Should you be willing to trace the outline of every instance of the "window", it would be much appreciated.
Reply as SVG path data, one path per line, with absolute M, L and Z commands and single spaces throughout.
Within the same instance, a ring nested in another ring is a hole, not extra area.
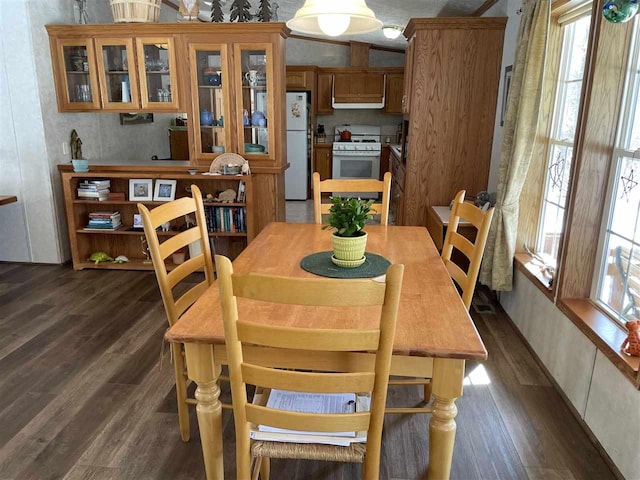
M 627 82 L 610 176 L 608 202 L 606 206 L 600 243 L 601 261 L 594 296 L 595 301 L 607 310 L 618 320 L 623 323 L 627 320 L 640 319 L 640 127 L 640 35 L 636 19 L 634 39 L 628 63 Z
M 573 154 L 573 147 L 580 105 L 585 62 L 590 30 L 590 15 L 580 17 L 574 21 L 563 26 L 563 34 L 561 60 L 554 111 L 548 148 L 548 157 L 537 244 L 537 251 L 542 254 L 546 263 L 555 267 L 563 231 L 567 194 Z

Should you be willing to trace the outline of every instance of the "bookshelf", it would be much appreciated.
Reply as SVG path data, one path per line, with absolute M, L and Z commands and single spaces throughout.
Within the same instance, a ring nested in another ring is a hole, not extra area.
M 74 269 L 81 270 L 87 268 L 125 270 L 153 270 L 153 264 L 145 262 L 143 251 L 144 231 L 132 230 L 134 214 L 138 213 L 137 203 L 142 203 L 151 209 L 164 203 L 160 201 L 129 201 L 129 179 L 176 180 L 175 199 L 191 195 L 187 189 L 195 183 L 205 194 L 215 195 L 230 188 L 237 192 L 241 181 L 245 184 L 244 200 L 227 203 L 205 201 L 205 214 L 208 218 L 209 239 L 215 252 L 235 258 L 254 237 L 253 187 L 251 175 L 220 175 L 212 176 L 200 174 L 192 175 L 185 172 L 151 171 L 137 171 L 115 172 L 111 171 L 80 173 L 61 171 L 70 247 Z M 101 201 L 78 198 L 78 185 L 86 180 L 108 179 L 110 183 L 109 191 L 113 193 L 124 193 L 125 200 L 119 199 Z M 120 212 L 122 227 L 115 230 L 85 230 L 91 212 L 116 212 Z M 108 262 L 96 264 L 88 259 L 95 251 L 103 251 L 113 258 L 119 255 L 126 255 L 130 261 L 122 264 Z M 168 231 L 157 231 L 160 238 L 168 238 L 179 233 L 185 222 L 177 220 L 171 223 Z M 175 268 L 169 256 L 167 263 L 168 269 Z

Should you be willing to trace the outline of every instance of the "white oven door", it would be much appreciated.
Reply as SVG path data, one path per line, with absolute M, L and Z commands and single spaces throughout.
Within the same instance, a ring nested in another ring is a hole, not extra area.
M 350 155 L 343 152 L 334 153 L 332 176 L 335 179 L 379 179 L 379 156 L 375 155 L 364 155 L 360 154 Z M 352 192 L 333 192 L 334 196 L 349 197 L 372 198 L 377 198 L 379 193 L 373 192 L 362 192 L 358 193 Z

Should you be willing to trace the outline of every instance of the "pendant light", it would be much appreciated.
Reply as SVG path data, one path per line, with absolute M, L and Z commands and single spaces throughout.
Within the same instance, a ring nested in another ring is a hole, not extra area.
M 302 33 L 326 35 L 334 37 L 345 34 L 358 34 L 372 32 L 382 27 L 382 22 L 376 18 L 374 12 L 367 7 L 365 0 L 306 0 L 302 8 L 297 11 L 293 19 L 287 21 L 287 26 L 291 29 Z

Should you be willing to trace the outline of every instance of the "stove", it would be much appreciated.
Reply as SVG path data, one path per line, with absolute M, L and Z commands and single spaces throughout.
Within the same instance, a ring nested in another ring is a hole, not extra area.
M 379 178 L 381 145 L 380 138 L 380 127 L 365 125 L 339 125 L 335 127 L 333 149 L 333 161 L 332 178 L 339 179 Z M 345 130 L 351 131 L 351 141 L 341 141 L 339 132 Z M 367 194 L 357 194 L 362 198 L 367 198 Z M 378 193 L 372 193 L 370 197 L 376 197 Z

